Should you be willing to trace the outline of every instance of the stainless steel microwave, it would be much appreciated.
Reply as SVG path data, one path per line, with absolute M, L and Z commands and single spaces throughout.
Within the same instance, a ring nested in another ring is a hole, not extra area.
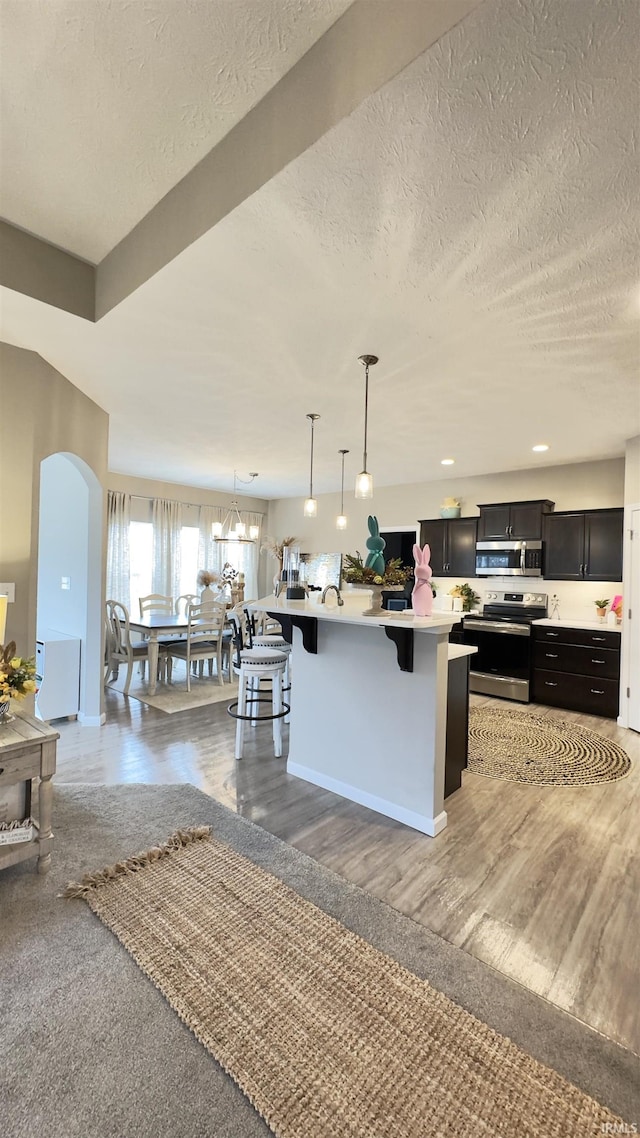
M 542 541 L 503 541 L 499 540 L 476 543 L 476 576 L 519 576 L 534 577 L 542 575 Z

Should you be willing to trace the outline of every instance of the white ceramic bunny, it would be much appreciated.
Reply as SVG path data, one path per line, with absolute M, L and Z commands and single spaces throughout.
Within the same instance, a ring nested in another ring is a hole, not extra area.
M 433 594 L 431 586 L 432 570 L 430 566 L 430 547 L 427 543 L 421 551 L 419 545 L 414 544 L 413 549 L 415 564 L 415 582 L 412 594 L 412 603 L 414 614 L 418 616 L 431 616 L 433 604 Z

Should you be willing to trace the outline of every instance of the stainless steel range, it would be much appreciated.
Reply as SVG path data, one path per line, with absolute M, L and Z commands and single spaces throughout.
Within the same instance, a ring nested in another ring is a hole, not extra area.
M 531 660 L 531 622 L 547 616 L 547 594 L 511 592 L 485 592 L 482 614 L 473 614 L 463 618 L 463 643 L 477 647 L 478 652 L 471 657 L 470 691 L 529 703 Z

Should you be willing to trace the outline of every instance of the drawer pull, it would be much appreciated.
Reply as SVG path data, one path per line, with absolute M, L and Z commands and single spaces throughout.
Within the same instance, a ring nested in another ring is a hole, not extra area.
M 555 632 L 549 632 L 545 635 L 549 638 L 557 638 L 559 634 Z
M 558 684 L 554 682 L 546 681 L 545 682 L 545 686 L 549 686 L 554 687 L 558 686 Z
M 604 642 L 606 641 L 606 637 L 592 636 L 591 638 L 593 642 Z
M 552 659 L 558 658 L 558 654 L 546 653 L 546 658 L 554 658 Z
M 607 662 L 604 660 L 592 658 L 591 662 L 595 664 L 603 664 Z
M 604 694 L 606 693 L 602 690 L 596 689 L 589 689 L 591 690 L 591 694 Z

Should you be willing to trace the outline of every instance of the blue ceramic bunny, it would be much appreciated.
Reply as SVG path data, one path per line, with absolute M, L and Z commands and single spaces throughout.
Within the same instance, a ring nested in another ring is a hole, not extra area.
M 386 541 L 380 536 L 378 519 L 374 516 L 368 516 L 368 525 L 370 533 L 370 537 L 366 539 L 366 546 L 370 551 L 365 562 L 365 566 L 371 568 L 376 575 L 384 576 L 385 570 L 385 563 L 383 555 L 383 551 L 386 545 Z

